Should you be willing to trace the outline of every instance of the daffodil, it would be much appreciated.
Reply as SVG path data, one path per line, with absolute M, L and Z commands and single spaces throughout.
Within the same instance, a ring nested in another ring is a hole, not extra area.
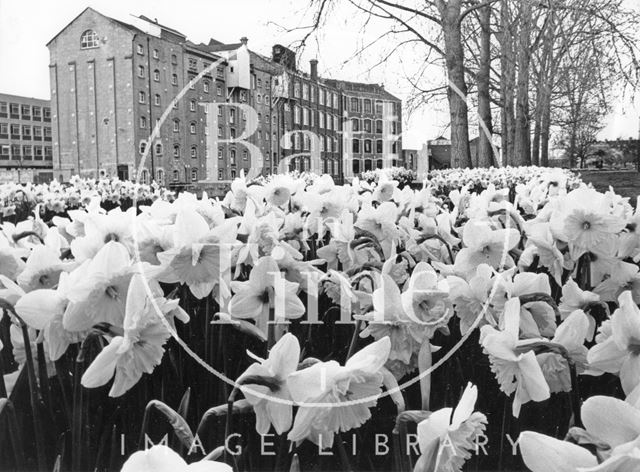
M 225 463 L 207 460 L 206 459 L 188 464 L 174 451 L 165 445 L 159 444 L 151 447 L 151 448 L 135 452 L 126 460 L 120 472 L 232 472 L 232 467 Z
M 550 391 L 540 366 L 533 351 L 520 352 L 519 347 L 523 346 L 519 338 L 520 306 L 519 299 L 513 298 L 506 302 L 504 312 L 504 330 L 500 331 L 491 326 L 486 325 L 481 328 L 481 344 L 489 356 L 492 371 L 495 375 L 501 389 L 505 394 L 510 395 L 515 392 L 512 411 L 514 417 L 519 417 L 521 405 L 531 400 L 538 402 L 548 399 L 550 395 Z
M 391 343 L 388 337 L 384 337 L 355 353 L 342 367 L 337 361 L 319 362 L 288 375 L 287 384 L 292 398 L 299 406 L 293 426 L 287 437 L 291 441 L 299 443 L 306 439 L 324 448 L 332 446 L 335 433 L 348 431 L 365 423 L 371 416 L 370 408 L 374 407 L 381 392 L 383 376 L 380 371 L 388 358 L 391 347 Z
M 478 436 L 483 433 L 487 420 L 484 414 L 473 411 L 478 396 L 477 387 L 469 383 L 466 387 L 455 410 L 451 408 L 444 408 L 431 413 L 427 418 L 418 424 L 417 431 L 421 455 L 414 468 L 414 472 L 429 472 L 433 471 L 452 472 L 460 472 L 464 464 L 472 455 L 470 451 L 475 448 Z
M 454 266 L 457 271 L 464 273 L 471 273 L 481 264 L 487 264 L 495 269 L 512 267 L 515 263 L 509 253 L 519 242 L 520 234 L 516 229 L 510 228 L 493 230 L 487 222 L 471 220 L 465 224 L 463 231 L 463 242 L 465 247 L 459 251 L 456 257 Z
M 607 372 L 618 374 L 624 391 L 629 395 L 640 382 L 640 340 L 640 310 L 633 300 L 630 292 L 626 291 L 619 296 L 619 307 L 611 317 L 610 326 L 610 334 L 597 338 L 598 343 L 590 349 L 587 358 L 590 368 L 601 373 Z
M 115 397 L 123 395 L 138 382 L 144 373 L 152 373 L 155 367 L 160 364 L 164 353 L 164 345 L 170 336 L 170 332 L 161 318 L 168 323 L 167 316 L 176 313 L 178 300 L 167 300 L 152 293 L 150 298 L 141 275 L 137 274 L 132 280 L 126 304 L 126 313 L 123 323 L 124 335 L 113 337 L 108 345 L 102 350 L 83 374 L 81 382 L 84 387 L 95 388 L 103 385 L 115 378 L 108 396 Z
M 242 385 L 241 390 L 253 408 L 256 415 L 256 431 L 263 435 L 267 434 L 272 424 L 278 434 L 282 434 L 291 428 L 293 415 L 292 410 L 292 400 L 287 385 L 287 377 L 297 369 L 300 355 L 300 348 L 297 337 L 287 332 L 271 349 L 267 359 L 261 359 L 256 356 L 251 355 L 258 361 L 252 364 L 236 381 Z M 257 376 L 267 379 L 269 383 L 273 384 L 273 389 L 263 385 L 252 384 L 249 378 Z M 277 400 L 272 402 L 271 398 Z
M 305 311 L 305 307 L 297 296 L 298 284 L 287 280 L 283 277 L 276 261 L 270 257 L 261 257 L 251 271 L 247 281 L 231 281 L 231 287 L 234 293 L 229 303 L 228 311 L 233 318 L 242 319 L 253 319 L 261 332 L 266 333 L 268 321 L 283 323 L 287 319 L 295 319 L 301 317 Z M 270 310 L 273 310 L 273 319 L 269 320 Z

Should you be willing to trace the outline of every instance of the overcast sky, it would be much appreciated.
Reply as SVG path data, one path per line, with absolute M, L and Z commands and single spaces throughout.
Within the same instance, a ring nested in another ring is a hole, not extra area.
M 193 42 L 206 42 L 212 37 L 224 42 L 237 42 L 242 35 L 249 37 L 249 48 L 268 56 L 274 43 L 289 44 L 305 35 L 302 31 L 285 32 L 281 26 L 292 28 L 309 24 L 309 17 L 305 15 L 308 0 L 136 0 L 132 1 L 112 0 L 79 1 L 23 0 L 0 0 L 0 92 L 50 99 L 48 67 L 49 57 L 45 44 L 86 7 L 90 6 L 103 14 L 127 21 L 131 14 L 147 16 L 180 31 Z M 331 18 L 314 41 L 304 50 L 300 65 L 303 70 L 308 70 L 308 60 L 315 57 L 319 60 L 319 72 L 323 77 L 367 82 L 384 83 L 387 90 L 405 100 L 409 94 L 408 84 L 404 77 L 411 74 L 420 63 L 418 55 L 405 54 L 370 70 L 383 57 L 390 44 L 380 44 L 356 59 L 351 59 L 354 52 L 384 32 L 387 24 L 376 23 L 368 24 L 364 33 L 360 30 L 362 22 L 353 20 L 353 10 L 345 7 L 332 12 Z M 444 133 L 448 117 L 446 107 L 428 104 L 405 120 L 404 148 L 420 147 L 421 143 Z M 626 105 L 621 99 L 601 136 L 608 139 L 637 137 L 639 127 L 638 106 Z

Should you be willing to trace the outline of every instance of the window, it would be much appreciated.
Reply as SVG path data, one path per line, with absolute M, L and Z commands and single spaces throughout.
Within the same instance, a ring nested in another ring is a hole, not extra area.
M 364 152 L 367 153 L 371 153 L 372 151 L 372 144 L 371 140 L 368 139 L 364 141 Z
M 382 153 L 383 151 L 383 141 L 381 140 L 376 140 L 376 153 Z
M 356 118 L 354 118 L 351 120 L 352 124 L 352 131 L 356 132 L 360 131 L 360 123 L 358 119 Z
M 0 123 L 0 138 L 7 139 L 8 139 L 9 127 L 7 123 Z
M 42 112 L 41 107 L 35 106 L 33 106 L 32 110 L 33 116 L 33 120 L 38 121 L 40 121 L 42 116 Z
M 223 170 L 221 169 L 219 169 L 218 174 L 218 179 L 221 180 L 223 179 Z
M 177 74 L 172 74 L 172 76 L 171 81 L 172 85 L 178 85 L 178 78 Z
M 305 83 L 303 86 L 303 99 L 305 100 L 309 100 L 309 85 Z
M 175 132 L 179 132 L 179 127 L 180 123 L 178 119 L 174 119 L 173 122 L 173 131 Z
M 145 70 L 144 66 L 140 65 L 139 67 L 138 65 L 138 77 L 143 78 L 145 75 Z
M 222 159 L 223 157 L 223 152 L 222 148 L 218 148 L 218 159 Z
M 22 119 L 26 119 L 28 120 L 30 119 L 31 111 L 31 107 L 28 105 L 22 105 L 21 108 L 21 115 Z
M 193 145 L 195 146 L 191 146 L 191 154 L 190 152 L 191 158 L 197 159 L 196 158 L 198 157 L 197 146 Z
M 177 56 L 174 54 L 172 54 L 171 57 L 171 63 L 175 65 L 177 64 Z
M 299 124 L 300 122 L 300 107 L 296 105 L 294 108 L 294 122 L 295 124 Z
M 155 153 L 158 155 L 162 155 L 163 153 L 163 147 L 162 143 L 156 143 L 155 146 Z
M 265 104 L 269 104 L 269 95 L 266 95 L 265 94 L 264 99 Z
M 235 179 L 236 175 L 236 170 L 234 169 L 233 168 L 230 172 L 231 179 Z
M 173 180 L 174 182 L 178 182 L 180 177 L 179 172 L 178 170 L 173 170 Z
M 262 103 L 262 96 L 261 94 L 257 94 L 257 103 Z
M 209 93 L 209 83 L 208 81 L 204 81 L 203 84 L 203 90 L 205 93 Z
M 367 113 L 371 113 L 372 109 L 371 104 L 371 100 L 369 99 L 365 99 L 364 102 L 364 112 Z
M 52 148 L 49 146 L 45 146 L 44 151 L 45 160 L 52 160 Z
M 369 133 L 371 133 L 372 129 L 371 124 L 371 120 L 367 119 L 366 118 L 363 122 L 364 128 L 364 132 Z
M 190 133 L 192 134 L 196 134 L 196 122 L 191 122 L 190 125 Z
M 359 111 L 358 107 L 359 103 L 358 99 L 354 97 L 350 99 L 350 110 L 354 112 L 358 112 Z
M 198 169 L 192 169 L 191 172 L 191 178 L 192 182 L 194 182 L 198 180 Z
M 242 90 L 241 92 L 240 90 L 240 100 L 241 102 L 245 102 L 247 100 L 247 96 L 246 91 Z
M 81 49 L 95 48 L 99 47 L 99 42 L 98 35 L 92 30 L 87 30 L 82 33 L 81 38 Z
M 376 109 L 375 110 L 376 114 L 382 114 L 383 112 L 383 106 L 381 101 L 376 101 L 375 106 Z
M 325 93 L 326 93 L 324 89 L 319 89 L 319 92 L 318 101 L 320 105 L 324 105 L 325 103 Z
M 159 51 L 157 49 L 153 49 L 153 57 L 154 59 L 158 59 L 159 57 Z
M 20 125 L 15 124 L 11 124 L 11 139 L 20 139 Z
M 164 184 L 164 170 L 162 169 L 158 169 L 156 173 L 156 179 L 160 184 Z
M 299 82 L 295 82 L 294 85 L 294 97 L 296 98 L 300 98 L 300 84 Z
M 381 120 L 376 120 L 375 125 L 376 127 L 375 132 L 378 133 L 383 133 L 383 121 Z
M 19 105 L 14 103 L 11 103 L 10 106 L 10 112 L 11 118 L 19 119 L 20 118 L 19 113 Z
M 42 146 L 34 146 L 34 160 L 37 160 L 42 161 L 43 159 L 43 150 Z
M 8 107 L 7 102 L 0 102 L 0 117 L 6 118 L 8 114 Z M 34 111 L 34 116 L 35 114 L 35 109 Z
M 155 69 L 153 73 L 153 78 L 156 82 L 160 81 L 160 73 L 158 69 Z
M 217 70 L 216 75 L 221 78 L 224 77 L 224 71 L 222 67 L 218 67 Z
M 230 128 L 230 137 L 231 139 L 235 139 L 236 137 L 236 132 L 235 128 Z
M 25 125 L 23 125 L 22 128 L 22 139 L 29 140 L 31 139 L 31 126 Z
M 51 120 L 51 111 L 50 107 L 45 107 L 43 110 L 44 121 L 46 122 L 50 122 Z
M 148 184 L 149 173 L 147 169 L 143 169 L 140 174 L 140 183 L 144 184 Z
M 21 155 L 21 149 L 19 145 L 11 145 L 11 153 L 12 159 L 15 159 L 20 157 Z
M 392 145 L 392 154 L 396 154 L 397 152 L 397 142 L 393 142 Z
M 195 112 L 196 110 L 196 102 L 195 100 L 191 100 L 190 103 L 190 111 Z
M 223 137 L 222 127 L 220 125 L 218 128 L 218 137 Z
M 236 153 L 235 149 L 232 149 L 230 152 L 230 163 L 231 165 L 235 165 L 236 163 Z
M 10 146 L 8 145 L 4 145 L 0 146 L 0 159 L 6 160 L 9 159 L 10 153 Z
M 144 91 L 140 91 L 139 94 L 139 103 L 144 104 L 146 101 L 146 93 Z
M 144 49 L 142 45 L 141 44 L 137 44 L 137 53 L 140 55 L 144 55 Z
M 309 125 L 309 109 L 305 108 L 303 110 L 303 124 L 305 125 Z
M 243 160 L 248 160 L 248 151 L 245 149 L 243 152 Z
M 159 94 L 155 94 L 154 99 L 154 103 L 156 106 L 160 106 L 160 96 Z
M 32 158 L 32 146 L 30 145 L 24 145 L 23 148 L 23 158 L 27 160 L 31 160 Z
M 139 124 L 141 129 L 145 129 L 147 126 L 147 120 L 145 116 L 141 116 L 140 119 Z
M 180 158 L 180 147 L 178 144 L 174 144 L 173 149 L 173 157 L 176 158 Z
M 312 103 L 315 103 L 316 99 L 316 96 L 317 90 L 315 86 L 312 86 L 310 94 L 311 92 L 310 98 Z
M 352 149 L 353 153 L 360 153 L 360 140 L 358 139 L 353 139 L 352 145 Z

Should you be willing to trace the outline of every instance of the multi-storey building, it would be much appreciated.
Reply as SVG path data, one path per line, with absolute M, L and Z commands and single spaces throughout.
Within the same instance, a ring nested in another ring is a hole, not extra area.
M 401 151 L 402 113 L 401 100 L 386 91 L 382 85 L 360 83 L 336 80 L 331 82 L 341 92 L 344 128 L 343 137 L 345 160 L 351 164 L 344 170 L 347 176 L 357 175 L 361 172 L 384 167 L 403 165 Z
M 153 178 L 162 183 L 188 183 L 205 177 L 206 161 L 204 133 L 206 129 L 203 102 L 224 101 L 224 63 L 219 57 L 188 42 L 185 35 L 145 17 L 132 17 L 130 24 L 110 18 L 88 7 L 48 43 L 50 54 L 50 76 L 54 130 L 54 164 L 64 179 L 74 174 L 94 176 L 118 176 L 123 179 L 135 177 L 142 157 L 147 154 L 139 177 L 144 182 Z M 216 61 L 220 62 L 220 70 L 205 74 L 196 84 L 189 81 Z M 164 120 L 158 131 L 153 132 L 164 116 Z M 186 88 L 185 96 L 175 99 Z
M 50 101 L 6 94 L 0 94 L 0 182 L 6 181 L 19 182 L 47 182 L 53 179 L 52 146 L 52 131 Z
M 130 24 L 104 16 L 88 7 L 49 42 L 54 144 L 53 148 L 55 172 L 65 178 L 77 173 L 94 176 L 105 175 L 134 178 L 139 170 L 141 181 L 155 180 L 177 186 L 204 180 L 210 182 L 232 179 L 242 171 L 269 173 L 296 169 L 330 174 L 337 178 L 398 162 L 400 143 L 394 136 L 400 134 L 401 101 L 379 86 L 324 79 L 318 76 L 318 62 L 312 59 L 309 74 L 298 69 L 294 52 L 280 45 L 274 45 L 270 59 L 248 49 L 246 37 L 233 45 L 211 39 L 208 44 L 193 44 L 183 34 L 143 16 L 131 18 Z

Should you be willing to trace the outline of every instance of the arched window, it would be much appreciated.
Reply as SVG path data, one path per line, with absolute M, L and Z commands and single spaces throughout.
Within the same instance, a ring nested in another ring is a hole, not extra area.
M 82 33 L 81 40 L 81 49 L 95 48 L 99 47 L 99 39 L 97 33 L 92 30 L 87 30 Z
M 381 140 L 376 140 L 376 153 L 382 153 L 383 151 L 383 141 Z
M 156 173 L 156 179 L 159 184 L 164 184 L 164 170 L 162 169 L 158 169 Z
M 191 158 L 196 158 L 198 157 L 197 152 L 197 146 L 193 145 L 192 147 L 191 145 Z
M 178 170 L 173 170 L 173 180 L 174 182 L 178 182 L 180 177 L 180 174 Z
M 360 153 L 360 140 L 358 139 L 353 139 L 352 149 L 353 153 Z
M 163 147 L 162 143 L 156 143 L 155 146 L 155 153 L 158 155 L 162 155 L 163 153 Z
M 364 141 L 364 152 L 367 153 L 371 153 L 372 151 L 372 144 L 371 140 L 367 139 L 365 140 Z
M 194 182 L 198 180 L 198 169 L 192 169 L 191 172 L 191 178 L 192 182 Z
M 360 130 L 359 128 L 360 123 L 358 119 L 356 118 L 354 118 L 350 121 L 352 121 L 352 131 L 356 132 Z
M 378 169 L 382 169 L 383 167 L 383 161 L 382 159 L 378 159 L 376 162 L 376 166 Z
M 196 134 L 196 123 L 195 121 L 190 123 L 190 133 L 192 134 Z
M 357 175 L 358 174 L 360 173 L 360 161 L 356 159 L 352 161 L 352 169 L 353 173 Z
M 381 120 L 376 120 L 376 133 L 383 133 L 383 121 Z
M 180 121 L 178 119 L 174 119 L 173 122 L 173 131 L 175 132 L 179 132 Z
M 143 169 L 141 172 L 140 177 L 140 183 L 145 184 L 149 183 L 148 182 L 148 178 L 149 176 L 148 171 L 147 169 Z
M 158 69 L 155 69 L 153 73 L 153 77 L 156 82 L 160 81 L 160 73 Z
M 173 157 L 176 158 L 180 158 L 180 146 L 177 144 L 176 143 L 173 147 Z

